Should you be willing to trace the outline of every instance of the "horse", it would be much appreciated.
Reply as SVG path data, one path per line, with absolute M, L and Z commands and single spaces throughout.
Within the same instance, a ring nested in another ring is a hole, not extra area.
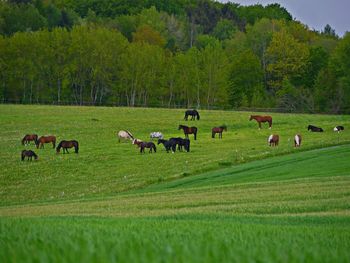
M 158 144 L 163 144 L 165 148 L 167 153 L 168 153 L 171 149 L 173 154 L 176 150 L 176 142 L 174 140 L 170 140 L 158 139 L 158 140 L 157 144 L 160 145 Z
M 190 140 L 187 138 L 184 139 L 180 137 L 175 137 L 177 138 L 170 138 L 169 141 L 173 141 L 175 144 L 175 149 L 177 144 L 178 146 L 178 150 L 181 151 L 183 146 L 188 153 L 190 150 Z
M 300 147 L 301 145 L 302 138 L 300 134 L 296 134 L 298 135 L 295 135 L 294 140 L 294 147 Z
M 319 127 L 317 127 L 313 125 L 308 125 L 308 131 L 312 130 L 310 131 L 313 132 L 323 132 L 323 129 Z
M 36 146 L 38 149 L 40 145 L 40 148 L 44 148 L 44 144 L 47 143 L 52 143 L 53 147 L 54 148 L 55 148 L 56 142 L 56 137 L 54 136 L 42 136 L 37 140 L 36 145 Z
M 215 138 L 215 134 L 218 133 L 219 133 L 219 137 L 221 140 L 222 136 L 222 132 L 224 131 L 227 131 L 227 127 L 226 125 L 222 125 L 222 126 L 212 128 L 212 138 Z
M 187 110 L 185 113 L 184 121 L 185 120 L 187 121 L 188 120 L 188 116 L 191 115 L 191 120 L 195 120 L 197 116 L 197 120 L 200 120 L 200 116 L 198 112 L 199 111 L 192 109 L 194 110 Z
M 126 140 L 133 140 L 134 138 L 133 136 L 129 131 L 125 130 L 120 130 L 117 135 L 118 137 L 118 141 L 120 144 L 121 139 Z
M 150 138 L 151 140 L 156 139 L 163 139 L 164 138 L 162 133 L 160 132 L 151 132 L 150 134 Z
M 197 129 L 198 131 L 197 127 L 190 127 L 183 125 L 179 125 L 178 130 L 183 129 L 184 133 L 186 138 L 188 138 L 188 134 L 194 134 L 194 140 L 196 140 L 197 136 Z
M 156 147 L 154 143 L 152 142 L 141 142 L 139 146 L 140 148 L 140 153 L 145 153 L 144 149 L 146 148 L 150 148 L 149 154 L 150 153 L 152 153 L 152 149 L 153 149 L 155 153 L 156 151 Z
M 333 130 L 338 132 L 339 134 L 339 132 L 344 130 L 344 127 L 342 126 L 336 126 Z
M 78 153 L 79 149 L 79 146 L 78 141 L 74 140 L 68 141 L 62 140 L 58 145 L 56 149 L 56 152 L 57 154 L 60 153 L 60 149 L 63 148 L 63 153 L 65 153 L 65 150 L 68 154 L 68 148 L 70 148 L 74 147 L 75 149 L 75 153 Z
M 32 161 L 32 158 L 33 156 L 36 161 L 38 158 L 38 157 L 35 153 L 34 151 L 30 150 L 23 150 L 21 153 L 21 159 L 23 162 L 26 156 L 28 161 L 30 161 L 28 160 Z
M 28 134 L 24 136 L 22 140 L 22 145 L 29 145 L 30 143 L 30 141 L 34 141 L 35 145 L 38 139 L 38 135 L 36 134 Z
M 253 119 L 257 121 L 259 125 L 259 129 L 261 129 L 261 122 L 268 122 L 269 124 L 269 129 L 271 129 L 272 125 L 272 117 L 270 116 L 265 116 L 255 115 L 251 115 L 249 120 L 251 121 Z
M 279 135 L 270 135 L 268 138 L 268 142 L 269 146 L 278 146 L 279 140 Z

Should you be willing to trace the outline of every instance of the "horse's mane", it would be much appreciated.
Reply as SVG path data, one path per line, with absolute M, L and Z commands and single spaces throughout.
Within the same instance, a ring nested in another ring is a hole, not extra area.
M 133 135 L 127 130 L 125 130 L 126 133 L 133 139 L 134 139 Z

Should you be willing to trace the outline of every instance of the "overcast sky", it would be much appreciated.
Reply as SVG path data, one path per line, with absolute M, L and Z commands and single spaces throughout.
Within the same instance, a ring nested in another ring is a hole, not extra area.
M 323 30 L 326 24 L 328 24 L 334 29 L 339 36 L 343 36 L 346 31 L 350 31 L 350 17 L 349 13 L 350 9 L 350 0 L 274 0 L 276 1 L 268 0 L 262 0 L 258 1 L 252 0 L 233 0 L 229 2 L 238 3 L 242 5 L 250 5 L 258 3 L 264 5 L 272 3 L 278 3 L 282 6 L 285 7 L 295 20 L 298 20 L 307 25 L 311 29 L 315 29 L 319 31 Z M 228 2 L 228 0 L 218 0 L 221 2 Z

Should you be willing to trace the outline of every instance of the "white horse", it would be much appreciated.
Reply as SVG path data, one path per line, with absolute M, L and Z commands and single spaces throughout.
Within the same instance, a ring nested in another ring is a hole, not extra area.
M 162 133 L 160 132 L 152 132 L 150 133 L 150 137 L 151 141 L 153 139 L 163 139 L 164 137 Z
M 133 135 L 128 131 L 126 130 L 123 130 L 119 131 L 117 135 L 118 136 L 118 140 L 120 143 L 121 139 L 124 140 L 132 140 L 134 139 Z
M 300 147 L 302 139 L 300 134 L 296 134 L 298 135 L 295 135 L 294 140 L 294 146 L 296 147 Z

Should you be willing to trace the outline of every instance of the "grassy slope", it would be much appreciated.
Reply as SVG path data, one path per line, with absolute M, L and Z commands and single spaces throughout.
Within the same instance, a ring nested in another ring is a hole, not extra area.
M 65 261 L 76 262 L 228 262 L 348 262 L 350 242 L 350 175 L 350 149 L 348 145 L 303 152 L 299 151 L 332 144 L 349 142 L 350 137 L 347 131 L 339 135 L 328 130 L 323 134 L 313 134 L 303 133 L 304 143 L 302 149 L 294 150 L 288 140 L 297 131 L 304 131 L 304 122 L 330 127 L 337 123 L 347 125 L 346 116 L 275 115 L 275 123 L 282 140 L 280 147 L 271 149 L 265 145 L 266 138 L 270 131 L 256 129 L 256 123 L 247 122 L 246 114 L 227 112 L 202 112 L 203 120 L 195 123 L 204 131 L 193 145 L 191 153 L 167 154 L 161 150 L 156 154 L 140 156 L 132 145 L 115 143 L 114 131 L 128 126 L 137 136 L 145 139 L 156 123 L 164 133 L 170 136 L 179 134 L 173 126 L 182 116 L 182 111 L 173 110 L 96 108 L 68 108 L 13 106 L 0 106 L 0 137 L 2 145 L 6 145 L 1 152 L 0 164 L 4 172 L 0 176 L 0 194 L 2 207 L 0 207 L 0 262 L 61 262 Z M 18 154 L 22 147 L 17 144 L 23 133 L 32 131 L 36 126 L 36 132 L 60 134 L 59 138 L 77 138 L 81 143 L 81 153 L 56 156 L 51 149 L 39 150 L 40 162 L 20 163 Z M 229 131 L 221 141 L 211 139 L 209 131 L 216 118 L 219 125 L 228 119 L 236 120 L 228 123 Z M 218 170 L 220 163 L 226 165 L 248 160 L 259 159 L 289 152 L 297 153 L 252 162 Z M 37 118 L 23 116 L 24 111 L 35 112 L 45 109 Z M 136 189 L 127 193 L 115 194 L 126 189 Z M 97 118 L 101 121 L 91 123 L 91 118 Z M 139 120 L 138 126 L 129 120 Z M 164 180 L 161 184 L 150 184 Z M 53 117 L 59 111 L 60 117 Z M 98 134 L 100 139 L 92 140 Z M 97 140 L 99 145 L 90 143 Z M 183 177 L 183 173 L 192 175 Z
M 229 165 L 286 153 L 315 148 L 340 143 L 350 143 L 350 134 L 347 130 L 341 134 L 337 134 L 332 131 L 333 126 L 341 124 L 348 128 L 350 123 L 347 116 L 309 115 L 273 114 L 274 120 L 273 132 L 280 134 L 281 140 L 280 146 L 274 149 L 267 146 L 266 139 L 271 132 L 267 129 L 258 130 L 255 122 L 248 122 L 250 113 L 214 111 L 201 111 L 201 121 L 187 123 L 199 127 L 198 141 L 192 141 L 191 153 L 166 154 L 163 148 L 159 146 L 157 154 L 140 155 L 135 147 L 128 143 L 117 143 L 116 132 L 121 129 L 129 129 L 136 137 L 147 140 L 150 132 L 160 130 L 168 137 L 183 135 L 176 127 L 183 122 L 183 110 L 77 107 L 24 106 L 0 105 L 0 142 L 2 146 L 0 162 L 2 169 L 0 176 L 0 205 L 16 204 L 41 201 L 56 201 L 98 196 L 106 196 L 160 182 L 217 169 L 222 165 Z M 25 133 L 54 134 L 60 139 L 77 139 L 80 143 L 80 154 L 58 155 L 47 145 L 44 150 L 37 150 L 40 160 L 32 163 L 20 162 L 20 152 L 24 147 L 19 144 Z M 210 132 L 212 127 L 224 123 L 228 124 L 228 132 L 223 135 L 223 140 L 212 140 Z M 295 133 L 303 133 L 303 145 L 301 149 L 293 150 L 292 139 Z M 321 126 L 327 131 L 322 134 L 306 133 L 306 125 L 310 123 Z
M 80 201 L 6 207 L 0 208 L 0 215 L 12 216 L 0 219 L 0 257 L 1 262 L 13 261 L 56 262 L 68 261 L 101 262 L 218 262 L 226 261 L 235 262 L 347 262 L 350 255 L 349 249 L 350 245 L 350 180 L 349 167 L 350 147 L 346 145 L 342 146 L 266 159 L 223 170 L 185 178 L 146 189 L 141 193 L 124 194 L 113 197 Z M 16 216 L 36 216 L 36 218 L 17 218 Z M 282 172 L 274 175 L 276 169 Z

